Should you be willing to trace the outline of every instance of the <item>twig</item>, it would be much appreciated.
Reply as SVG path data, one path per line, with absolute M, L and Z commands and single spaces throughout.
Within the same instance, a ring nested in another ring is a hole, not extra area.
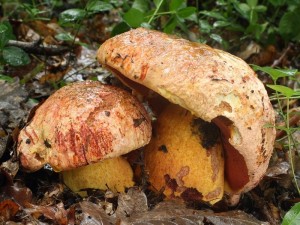
M 281 63 L 283 59 L 289 51 L 291 49 L 292 45 L 293 44 L 289 43 L 288 47 L 285 49 L 279 58 L 279 59 L 274 60 L 273 64 L 271 66 L 272 68 L 277 66 Z
M 64 46 L 52 45 L 44 46 L 39 44 L 39 41 L 30 42 L 26 42 L 11 40 L 10 39 L 6 46 L 11 46 L 18 47 L 22 49 L 28 53 L 36 54 L 41 55 L 58 55 L 66 52 L 69 50 L 68 47 Z

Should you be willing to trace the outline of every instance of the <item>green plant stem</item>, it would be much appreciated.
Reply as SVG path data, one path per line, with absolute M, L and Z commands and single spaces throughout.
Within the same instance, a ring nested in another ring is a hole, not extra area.
M 280 97 L 279 94 L 278 96 L 270 97 L 270 101 L 279 100 L 284 100 L 287 98 L 284 96 Z M 293 97 L 294 96 L 290 97 L 290 100 L 299 99 L 299 96 L 295 96 Z
M 158 5 L 156 9 L 151 17 L 148 22 L 148 24 L 152 24 L 151 23 L 156 15 L 157 15 L 157 13 L 162 4 L 164 0 L 161 0 Z
M 294 180 L 296 188 L 298 192 L 298 194 L 300 194 L 300 190 L 297 179 L 295 173 L 294 163 L 293 158 L 292 149 L 291 144 L 292 146 L 291 135 L 289 121 L 289 97 L 287 97 L 287 106 L 286 123 L 287 131 L 288 143 L 289 153 L 288 151 L 291 167 L 291 168 Z

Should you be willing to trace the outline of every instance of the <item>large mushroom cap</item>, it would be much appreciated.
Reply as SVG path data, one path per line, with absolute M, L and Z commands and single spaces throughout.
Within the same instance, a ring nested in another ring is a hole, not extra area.
M 274 112 L 265 89 L 253 70 L 241 59 L 223 51 L 215 49 L 203 44 L 195 43 L 182 39 L 169 36 L 163 33 L 142 28 L 138 28 L 114 37 L 103 43 L 98 51 L 98 61 L 128 84 L 143 92 L 146 87 L 158 93 L 170 101 L 181 106 L 206 121 L 213 121 L 218 125 L 222 132 L 225 155 L 225 175 L 231 194 L 236 196 L 253 188 L 263 176 L 267 168 L 272 152 L 275 135 L 274 120 Z
M 17 150 L 23 167 L 29 171 L 34 171 L 40 169 L 44 164 L 48 163 L 57 171 L 66 170 L 89 164 L 107 158 L 119 156 L 145 145 L 150 141 L 151 133 L 151 123 L 147 113 L 142 105 L 135 98 L 125 91 L 115 87 L 104 85 L 99 82 L 87 81 L 85 82 L 77 82 L 66 86 L 58 90 L 45 101 L 36 111 L 34 116 L 27 126 L 22 129 L 18 138 L 18 146 Z

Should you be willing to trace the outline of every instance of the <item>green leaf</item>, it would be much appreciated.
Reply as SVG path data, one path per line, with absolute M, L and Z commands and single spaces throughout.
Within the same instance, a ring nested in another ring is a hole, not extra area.
M 75 37 L 68 33 L 61 33 L 59 34 L 58 34 L 54 37 L 58 40 L 65 41 L 73 41 Z
M 13 33 L 13 29 L 11 25 L 8 21 L 3 21 L 5 22 L 0 23 L 0 50 L 2 50 L 6 44 L 7 44 L 9 40 L 15 40 L 15 37 Z
M 210 32 L 213 27 L 209 24 L 207 20 L 199 20 L 199 22 L 202 34 L 203 33 L 210 33 Z
M 265 12 L 266 12 L 267 8 L 267 7 L 263 5 L 259 5 L 257 6 L 253 9 L 257 12 L 262 12 L 260 13 Z
M 289 12 L 286 12 L 282 17 L 279 23 L 279 32 L 285 40 L 300 40 L 299 36 L 300 32 L 300 28 L 299 24 L 300 18 L 300 7 L 299 7 L 293 11 Z
M 270 3 L 274 6 L 281 6 L 285 4 L 286 0 L 269 0 Z
M 270 67 L 262 67 L 255 65 L 251 65 L 252 67 L 255 71 L 259 70 L 264 72 L 270 75 L 272 79 L 276 82 L 276 81 L 278 78 L 287 77 L 295 76 L 298 72 L 298 70 L 296 69 L 277 69 Z
M 202 11 L 201 10 L 200 14 L 206 15 L 206 16 L 221 20 L 226 20 L 226 19 L 221 13 L 213 11 L 204 11 L 206 10 Z
M 228 21 L 217 21 L 213 23 L 213 27 L 216 28 L 220 27 L 224 27 L 232 25 L 232 23 Z
M 285 215 L 282 222 L 282 225 L 296 225 L 300 224 L 300 204 L 299 202 L 295 204 Z
M 149 29 L 153 29 L 153 27 L 148 23 L 147 22 L 143 22 L 141 25 L 141 27 L 143 27 Z
M 210 34 L 210 38 L 211 38 L 215 41 L 221 44 L 223 43 L 223 40 L 221 36 L 217 34 Z
M 240 3 L 239 5 L 238 3 L 238 7 L 243 13 L 248 14 L 248 12 L 252 9 L 250 9 L 249 5 L 248 5 L 244 3 Z
M 184 7 L 186 8 L 179 9 L 177 13 L 178 16 L 182 18 L 186 18 L 190 16 L 196 12 L 196 8 L 194 7 Z
M 10 83 L 14 82 L 14 79 L 12 77 L 5 75 L 0 74 L 0 80 L 2 80 L 6 81 Z
M 135 0 L 133 3 L 132 8 L 138 9 L 139 10 L 144 13 L 148 11 L 149 11 L 149 2 L 146 0 Z
M 132 8 L 124 14 L 123 18 L 127 23 L 129 25 L 134 28 L 139 27 L 144 20 L 144 14 L 140 10 L 133 8 Z
M 245 19 L 249 19 L 249 14 L 251 9 L 250 8 L 247 4 L 243 3 L 239 3 L 241 4 L 236 5 L 236 9 Z
M 7 44 L 9 40 L 8 34 L 9 30 L 8 32 L 8 27 L 4 24 L 0 24 L 0 50 L 2 50 L 6 44 Z
M 281 85 L 267 85 L 267 86 L 276 91 L 281 93 L 285 96 L 289 98 L 296 94 L 296 92 L 292 89 L 288 87 Z
M 172 11 L 176 11 L 180 8 L 184 1 L 185 0 L 171 0 L 169 7 L 169 10 Z
M 178 22 L 175 16 L 171 17 L 171 18 L 164 27 L 163 32 L 164 30 L 164 32 L 169 34 L 173 32 L 175 28 L 178 24 Z
M 249 21 L 250 25 L 258 25 L 260 24 L 257 24 L 258 16 L 257 12 L 253 10 L 251 10 L 249 14 Z
M 113 7 L 110 3 L 102 2 L 104 1 L 95 0 L 91 0 L 89 1 L 88 2 L 86 6 L 87 11 L 95 13 L 99 12 L 108 11 L 114 8 Z
M 130 30 L 130 26 L 125 22 L 120 22 L 122 23 L 117 24 L 113 29 L 110 36 L 112 37 L 125 32 Z
M 86 14 L 85 10 L 81 9 L 77 9 L 76 8 L 72 9 L 69 9 L 62 12 L 59 17 L 59 22 L 62 24 L 75 22 L 84 18 Z
M 247 0 L 247 4 L 248 4 L 250 8 L 254 8 L 257 4 L 258 1 L 256 0 Z
M 20 66 L 25 65 L 30 63 L 30 59 L 27 53 L 21 49 L 17 47 L 11 46 L 7 47 L 6 46 L 3 50 L 3 57 L 4 61 L 10 65 L 15 66 Z

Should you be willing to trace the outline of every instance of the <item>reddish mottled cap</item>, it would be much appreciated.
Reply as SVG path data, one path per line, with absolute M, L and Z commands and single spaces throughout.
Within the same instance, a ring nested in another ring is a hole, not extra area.
M 99 161 L 103 159 L 119 156 L 143 146 L 149 142 L 151 137 L 151 122 L 147 113 L 141 103 L 126 91 L 94 81 L 88 81 L 84 82 L 77 82 L 66 86 L 58 90 L 52 95 L 36 110 L 35 114 L 29 124 L 21 130 L 18 139 L 18 145 L 17 149 L 22 166 L 29 171 L 36 171 L 46 164 L 50 164 L 55 171 L 67 170 Z
M 263 84 L 257 77 L 255 73 L 243 60 L 228 53 L 199 43 L 195 43 L 159 32 L 142 28 L 138 28 L 114 37 L 103 43 L 98 51 L 98 59 L 100 63 L 115 74 L 125 83 L 144 94 L 146 88 L 156 92 L 170 101 L 190 111 L 196 116 L 206 121 L 213 121 L 218 125 L 222 132 L 223 145 L 225 150 L 225 177 L 228 184 L 227 189 L 231 197 L 231 202 L 235 204 L 241 193 L 249 190 L 256 186 L 266 171 L 272 152 L 275 135 L 274 120 L 274 112 Z

